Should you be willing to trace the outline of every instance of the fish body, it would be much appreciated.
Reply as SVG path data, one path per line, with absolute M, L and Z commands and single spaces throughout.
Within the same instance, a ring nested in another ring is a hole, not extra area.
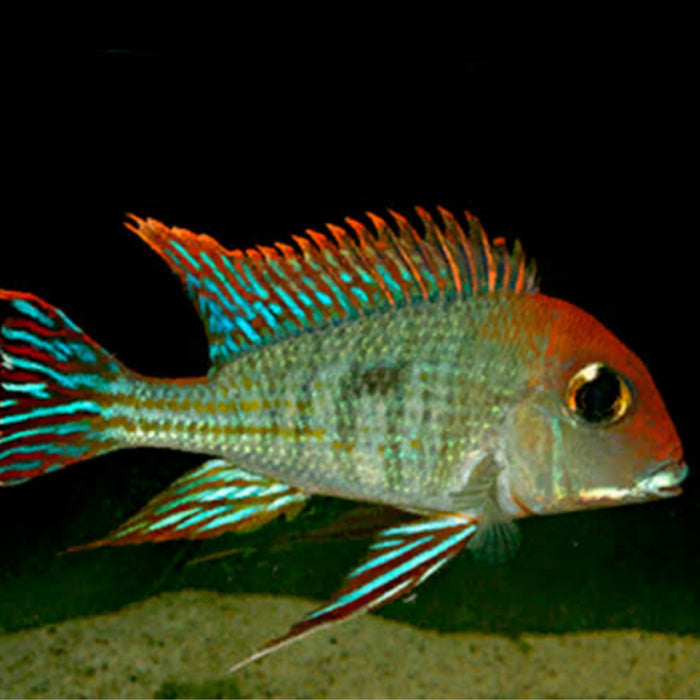
M 375 543 L 330 604 L 316 610 L 245 663 L 330 624 L 374 608 L 411 590 L 465 547 L 508 551 L 515 540 L 514 518 L 678 495 L 686 472 L 680 440 L 654 383 L 642 362 L 593 317 L 569 303 L 540 294 L 533 267 L 517 244 L 510 251 L 501 238 L 490 242 L 476 218 L 466 214 L 467 231 L 444 209 L 440 227 L 425 210 L 417 209 L 426 231 L 421 238 L 404 218 L 394 213 L 395 227 L 370 214 L 376 233 L 349 219 L 354 235 L 330 225 L 331 238 L 313 231 L 289 245 L 228 252 L 211 238 L 135 218 L 130 227 L 164 257 L 181 279 L 204 323 L 210 345 L 211 372 L 205 377 L 167 381 L 142 376 L 130 371 L 95 343 L 58 310 L 29 293 L 0 292 L 9 310 L 1 329 L 0 484 L 11 485 L 107 451 L 138 446 L 163 447 L 201 453 L 213 457 L 175 483 L 115 532 L 90 546 L 202 537 L 255 528 L 283 513 L 293 516 L 312 495 L 327 495 L 392 507 L 406 514 L 377 532 Z
M 540 295 L 485 296 L 449 304 L 408 309 L 402 314 L 369 317 L 319 333 L 306 334 L 237 358 L 207 378 L 192 383 L 126 383 L 124 398 L 109 411 L 122 425 L 117 438 L 124 445 L 165 447 L 218 455 L 250 471 L 273 477 L 310 493 L 385 504 L 417 511 L 461 510 L 458 497 L 468 484 L 474 454 L 513 452 L 512 462 L 519 460 L 519 451 L 504 433 L 505 422 L 542 390 L 553 373 L 550 340 L 557 313 L 571 314 L 589 325 L 596 322 L 563 302 Z M 504 492 L 501 504 L 511 515 L 525 515 Z M 532 425 L 532 434 L 547 434 L 552 430 Z M 564 422 L 566 418 L 552 413 L 544 420 Z M 664 441 L 670 446 L 677 444 L 671 432 Z M 601 352 L 588 348 L 592 358 L 602 359 Z M 658 461 L 673 457 L 672 446 L 668 455 L 659 455 Z M 608 333 L 601 327 L 595 329 L 600 337 Z M 626 461 L 631 479 L 634 468 Z M 525 453 L 531 461 L 533 449 Z
M 450 305 L 436 314 L 433 308 L 415 308 L 389 318 L 377 316 L 266 347 L 231 362 L 200 383 L 145 385 L 147 413 L 137 388 L 133 399 L 112 410 L 125 421 L 120 441 L 135 445 L 155 445 L 220 455 L 249 470 L 277 478 L 308 492 L 423 510 L 455 509 L 449 494 L 459 490 L 469 454 L 494 437 L 513 397 L 525 389 L 528 365 L 534 362 L 535 349 L 499 348 L 499 338 L 479 338 L 479 327 L 512 313 L 516 297 L 493 303 L 487 299 Z M 502 359 L 496 367 L 489 367 L 497 349 Z M 199 409 L 188 413 L 186 408 L 197 404 Z

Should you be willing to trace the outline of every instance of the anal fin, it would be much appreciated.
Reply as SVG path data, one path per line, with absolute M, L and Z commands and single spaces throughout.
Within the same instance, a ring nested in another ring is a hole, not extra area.
M 75 551 L 107 545 L 123 545 L 179 539 L 206 539 L 218 536 L 225 532 L 247 532 L 258 528 L 282 514 L 294 514 L 304 507 L 308 496 L 297 489 L 274 479 L 257 475 L 236 467 L 222 459 L 212 459 L 184 475 L 152 500 L 141 510 L 107 537 L 88 544 L 72 547 L 67 551 Z
M 271 640 L 258 651 L 233 666 L 230 670 L 235 671 L 252 662 L 324 628 L 377 608 L 402 596 L 420 584 L 462 550 L 477 530 L 477 518 L 454 513 L 444 513 L 417 518 L 413 521 L 382 530 L 366 558 L 349 574 L 341 588 L 329 603 L 308 614 L 284 635 Z

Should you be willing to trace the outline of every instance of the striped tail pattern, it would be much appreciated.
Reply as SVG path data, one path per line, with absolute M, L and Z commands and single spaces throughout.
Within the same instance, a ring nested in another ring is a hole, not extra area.
M 123 371 L 120 364 L 73 323 L 60 311 L 33 295 L 0 290 L 0 307 L 4 315 L 0 329 L 0 486 L 13 485 L 116 448 L 116 444 L 109 438 L 103 413 L 110 400 L 109 387 Z

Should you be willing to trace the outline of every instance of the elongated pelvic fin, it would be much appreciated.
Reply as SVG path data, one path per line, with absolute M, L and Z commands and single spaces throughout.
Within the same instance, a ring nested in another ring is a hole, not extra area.
M 477 520 L 468 516 L 450 513 L 420 518 L 411 522 L 384 529 L 372 546 L 366 559 L 351 572 L 343 585 L 330 603 L 308 614 L 284 635 L 270 641 L 261 649 L 233 666 L 230 670 L 235 671 L 252 662 L 324 628 L 377 608 L 407 593 L 420 584 L 463 549 L 476 532 Z
M 451 213 L 439 207 L 443 225 L 439 226 L 425 209 L 416 208 L 426 233 L 421 237 L 403 216 L 392 211 L 395 229 L 376 215 L 368 214 L 375 230 L 374 234 L 355 219 L 345 219 L 355 235 L 338 226 L 327 225 L 332 238 L 309 229 L 304 236 L 293 237 L 297 247 L 282 244 L 243 251 L 225 249 L 211 237 L 132 216 L 134 224 L 126 224 L 164 258 L 180 278 L 204 323 L 210 345 L 210 359 L 216 367 L 241 352 L 310 330 L 403 306 L 439 300 L 451 300 L 500 291 L 525 293 L 537 291 L 534 263 L 528 263 L 518 243 L 509 251 L 501 237 L 490 242 L 477 218 L 466 212 L 467 233 Z
M 235 467 L 223 459 L 212 459 L 186 474 L 157 496 L 133 517 L 105 538 L 88 544 L 72 547 L 67 551 L 76 551 L 108 545 L 125 545 L 179 539 L 205 539 L 215 537 L 225 532 L 244 532 L 254 530 L 283 513 L 294 514 L 303 508 L 308 496 L 297 489 L 273 479 L 259 476 Z
M 112 401 L 111 390 L 123 375 L 123 367 L 58 309 L 31 294 L 0 290 L 0 448 L 0 486 L 13 485 L 116 448 L 116 444 L 108 430 L 108 411 Z
M 374 537 L 382 528 L 408 521 L 416 517 L 406 512 L 398 510 L 390 506 L 359 504 L 349 511 L 340 515 L 328 524 L 306 531 L 283 534 L 277 537 L 267 545 L 268 549 L 273 550 L 278 547 L 331 540 L 344 541 L 356 539 L 368 539 Z M 242 546 L 211 553 L 188 561 L 186 565 L 191 566 L 252 550 L 252 547 Z

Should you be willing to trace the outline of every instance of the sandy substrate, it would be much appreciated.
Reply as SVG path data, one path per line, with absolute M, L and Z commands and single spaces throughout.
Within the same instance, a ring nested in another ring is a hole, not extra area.
M 227 596 L 205 592 L 188 591 L 160 596 L 113 613 L 0 636 L 0 696 L 5 697 L 223 697 L 353 697 L 359 698 L 484 697 L 661 697 L 700 698 L 700 640 L 632 631 L 558 636 L 529 635 L 516 640 L 481 634 L 443 635 L 368 616 L 321 633 L 229 676 L 225 669 L 267 638 L 279 634 L 311 608 L 309 602 L 269 596 Z

